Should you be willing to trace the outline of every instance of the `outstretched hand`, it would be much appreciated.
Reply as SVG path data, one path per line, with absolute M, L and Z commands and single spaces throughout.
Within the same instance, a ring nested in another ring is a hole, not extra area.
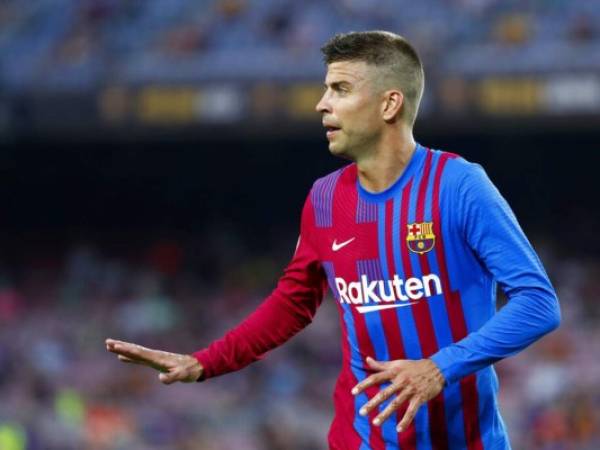
M 184 382 L 194 382 L 198 380 L 202 374 L 203 368 L 196 358 L 190 355 L 172 353 L 163 351 L 150 349 L 139 345 L 108 338 L 105 342 L 107 350 L 116 354 L 119 360 L 126 363 L 138 364 L 150 367 L 161 372 L 158 379 L 163 383 L 167 385 L 177 381 Z
M 375 372 L 352 389 L 352 395 L 357 395 L 369 387 L 388 382 L 392 382 L 389 386 L 382 390 L 372 398 L 360 409 L 359 413 L 364 416 L 368 415 L 371 411 L 393 395 L 398 394 L 373 421 L 373 425 L 380 426 L 396 410 L 407 401 L 408 405 L 403 417 L 397 426 L 397 432 L 405 431 L 414 418 L 419 407 L 435 397 L 442 391 L 445 380 L 437 365 L 429 359 L 416 360 L 401 360 L 378 362 L 367 356 L 367 363 Z

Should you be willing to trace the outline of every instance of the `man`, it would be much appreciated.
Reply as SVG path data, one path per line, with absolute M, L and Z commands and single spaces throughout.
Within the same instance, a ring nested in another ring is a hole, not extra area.
M 559 325 L 560 315 L 556 295 L 540 262 L 510 210 L 481 167 L 449 153 L 427 149 L 415 142 L 412 131 L 423 90 L 424 76 L 419 56 L 407 41 L 393 33 L 375 31 L 336 35 L 322 49 L 327 64 L 326 89 L 316 108 L 321 113 L 331 152 L 354 162 L 315 182 L 303 209 L 299 242 L 294 256 L 273 293 L 245 321 L 206 348 L 192 355 L 171 354 L 109 339 L 106 346 L 123 361 L 148 365 L 161 371 L 159 379 L 166 384 L 210 378 L 245 366 L 284 342 L 311 322 L 328 283 L 338 306 L 342 325 L 343 366 L 335 389 L 335 416 L 328 436 L 331 449 L 510 449 L 509 441 L 495 400 L 498 384 L 492 363 L 518 352 Z M 507 305 L 495 313 L 496 282 L 508 297 Z

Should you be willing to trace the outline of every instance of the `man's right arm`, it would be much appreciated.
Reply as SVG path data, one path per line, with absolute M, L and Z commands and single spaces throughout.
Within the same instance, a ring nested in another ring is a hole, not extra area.
M 326 286 L 326 278 L 316 251 L 314 241 L 314 214 L 309 195 L 303 208 L 300 237 L 293 259 L 286 268 L 274 291 L 262 304 L 241 323 L 229 331 L 220 339 L 215 341 L 205 348 L 192 354 L 203 367 L 202 380 L 241 369 L 251 363 L 260 359 L 270 350 L 284 343 L 310 323 L 322 301 Z
M 303 210 L 300 236 L 294 256 L 272 294 L 251 314 L 240 324 L 204 349 L 190 355 L 167 352 L 148 348 L 132 343 L 109 339 L 105 340 L 107 350 L 117 355 L 120 361 L 147 366 L 160 371 L 159 380 L 165 384 L 199 381 L 233 371 L 238 370 L 259 359 L 267 352 L 285 342 L 311 322 L 322 300 L 326 287 L 326 278 L 318 257 L 314 243 L 314 215 L 309 195 Z

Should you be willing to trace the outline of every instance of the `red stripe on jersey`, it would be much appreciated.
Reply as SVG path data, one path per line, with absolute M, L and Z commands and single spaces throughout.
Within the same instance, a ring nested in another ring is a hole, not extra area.
M 422 223 L 424 218 L 425 200 L 425 196 L 427 189 L 431 170 L 432 154 L 431 150 L 427 149 L 427 153 L 422 177 L 419 187 L 417 199 L 416 212 L 416 223 Z
M 430 432 L 433 449 L 446 449 L 449 447 L 443 393 L 441 393 L 428 403 L 428 407 L 430 423 Z M 415 318 L 422 343 L 423 358 L 428 358 L 438 350 L 438 346 L 435 336 L 433 322 L 429 309 L 429 304 L 425 301 L 415 305 L 420 314 Z M 428 149 L 423 173 L 418 192 L 416 211 L 416 223 L 423 223 L 427 189 L 431 172 L 431 166 L 433 153 Z M 430 269 L 426 254 L 419 254 L 419 260 L 422 274 L 430 274 Z
M 458 156 L 444 152 L 440 157 L 434 179 L 432 210 L 432 217 L 434 225 L 434 232 L 437 240 L 436 251 L 445 301 L 454 342 L 459 341 L 467 335 L 466 321 L 459 292 L 451 292 L 441 228 L 440 201 L 439 197 L 442 172 L 448 159 Z M 483 450 L 480 432 L 478 406 L 478 394 L 476 384 L 476 375 L 472 374 L 460 380 L 461 391 L 463 403 L 463 411 L 467 446 L 468 450 Z
M 393 239 L 392 235 L 393 225 L 393 206 L 394 200 L 390 198 L 385 204 L 385 245 L 386 255 L 384 255 L 386 258 L 388 270 L 388 274 L 391 278 L 396 271 L 396 269 L 393 254 Z

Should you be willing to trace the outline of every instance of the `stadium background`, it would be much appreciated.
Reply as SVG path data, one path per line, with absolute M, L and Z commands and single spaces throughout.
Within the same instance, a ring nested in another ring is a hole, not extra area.
M 178 352 L 191 352 L 210 342 L 247 314 L 269 293 L 296 243 L 301 205 L 314 179 L 344 164 L 329 155 L 320 119 L 312 109 L 321 92 L 324 69 L 317 48 L 336 31 L 387 29 L 407 36 L 421 52 L 426 67 L 427 88 L 415 134 L 423 145 L 453 151 L 482 164 L 510 203 L 543 260 L 558 291 L 563 313 L 563 327 L 520 355 L 499 364 L 502 409 L 515 450 L 588 450 L 600 448 L 600 308 L 598 145 L 600 141 L 600 4 L 583 0 L 525 1 L 473 0 L 372 1 L 178 0 L 10 0 L 0 3 L 0 212 L 0 449 L 294 449 L 324 449 L 332 411 L 333 384 L 341 361 L 337 312 L 328 297 L 310 328 L 247 370 L 198 385 L 161 386 L 149 369 L 125 366 L 104 351 L 103 340 L 110 336 Z

